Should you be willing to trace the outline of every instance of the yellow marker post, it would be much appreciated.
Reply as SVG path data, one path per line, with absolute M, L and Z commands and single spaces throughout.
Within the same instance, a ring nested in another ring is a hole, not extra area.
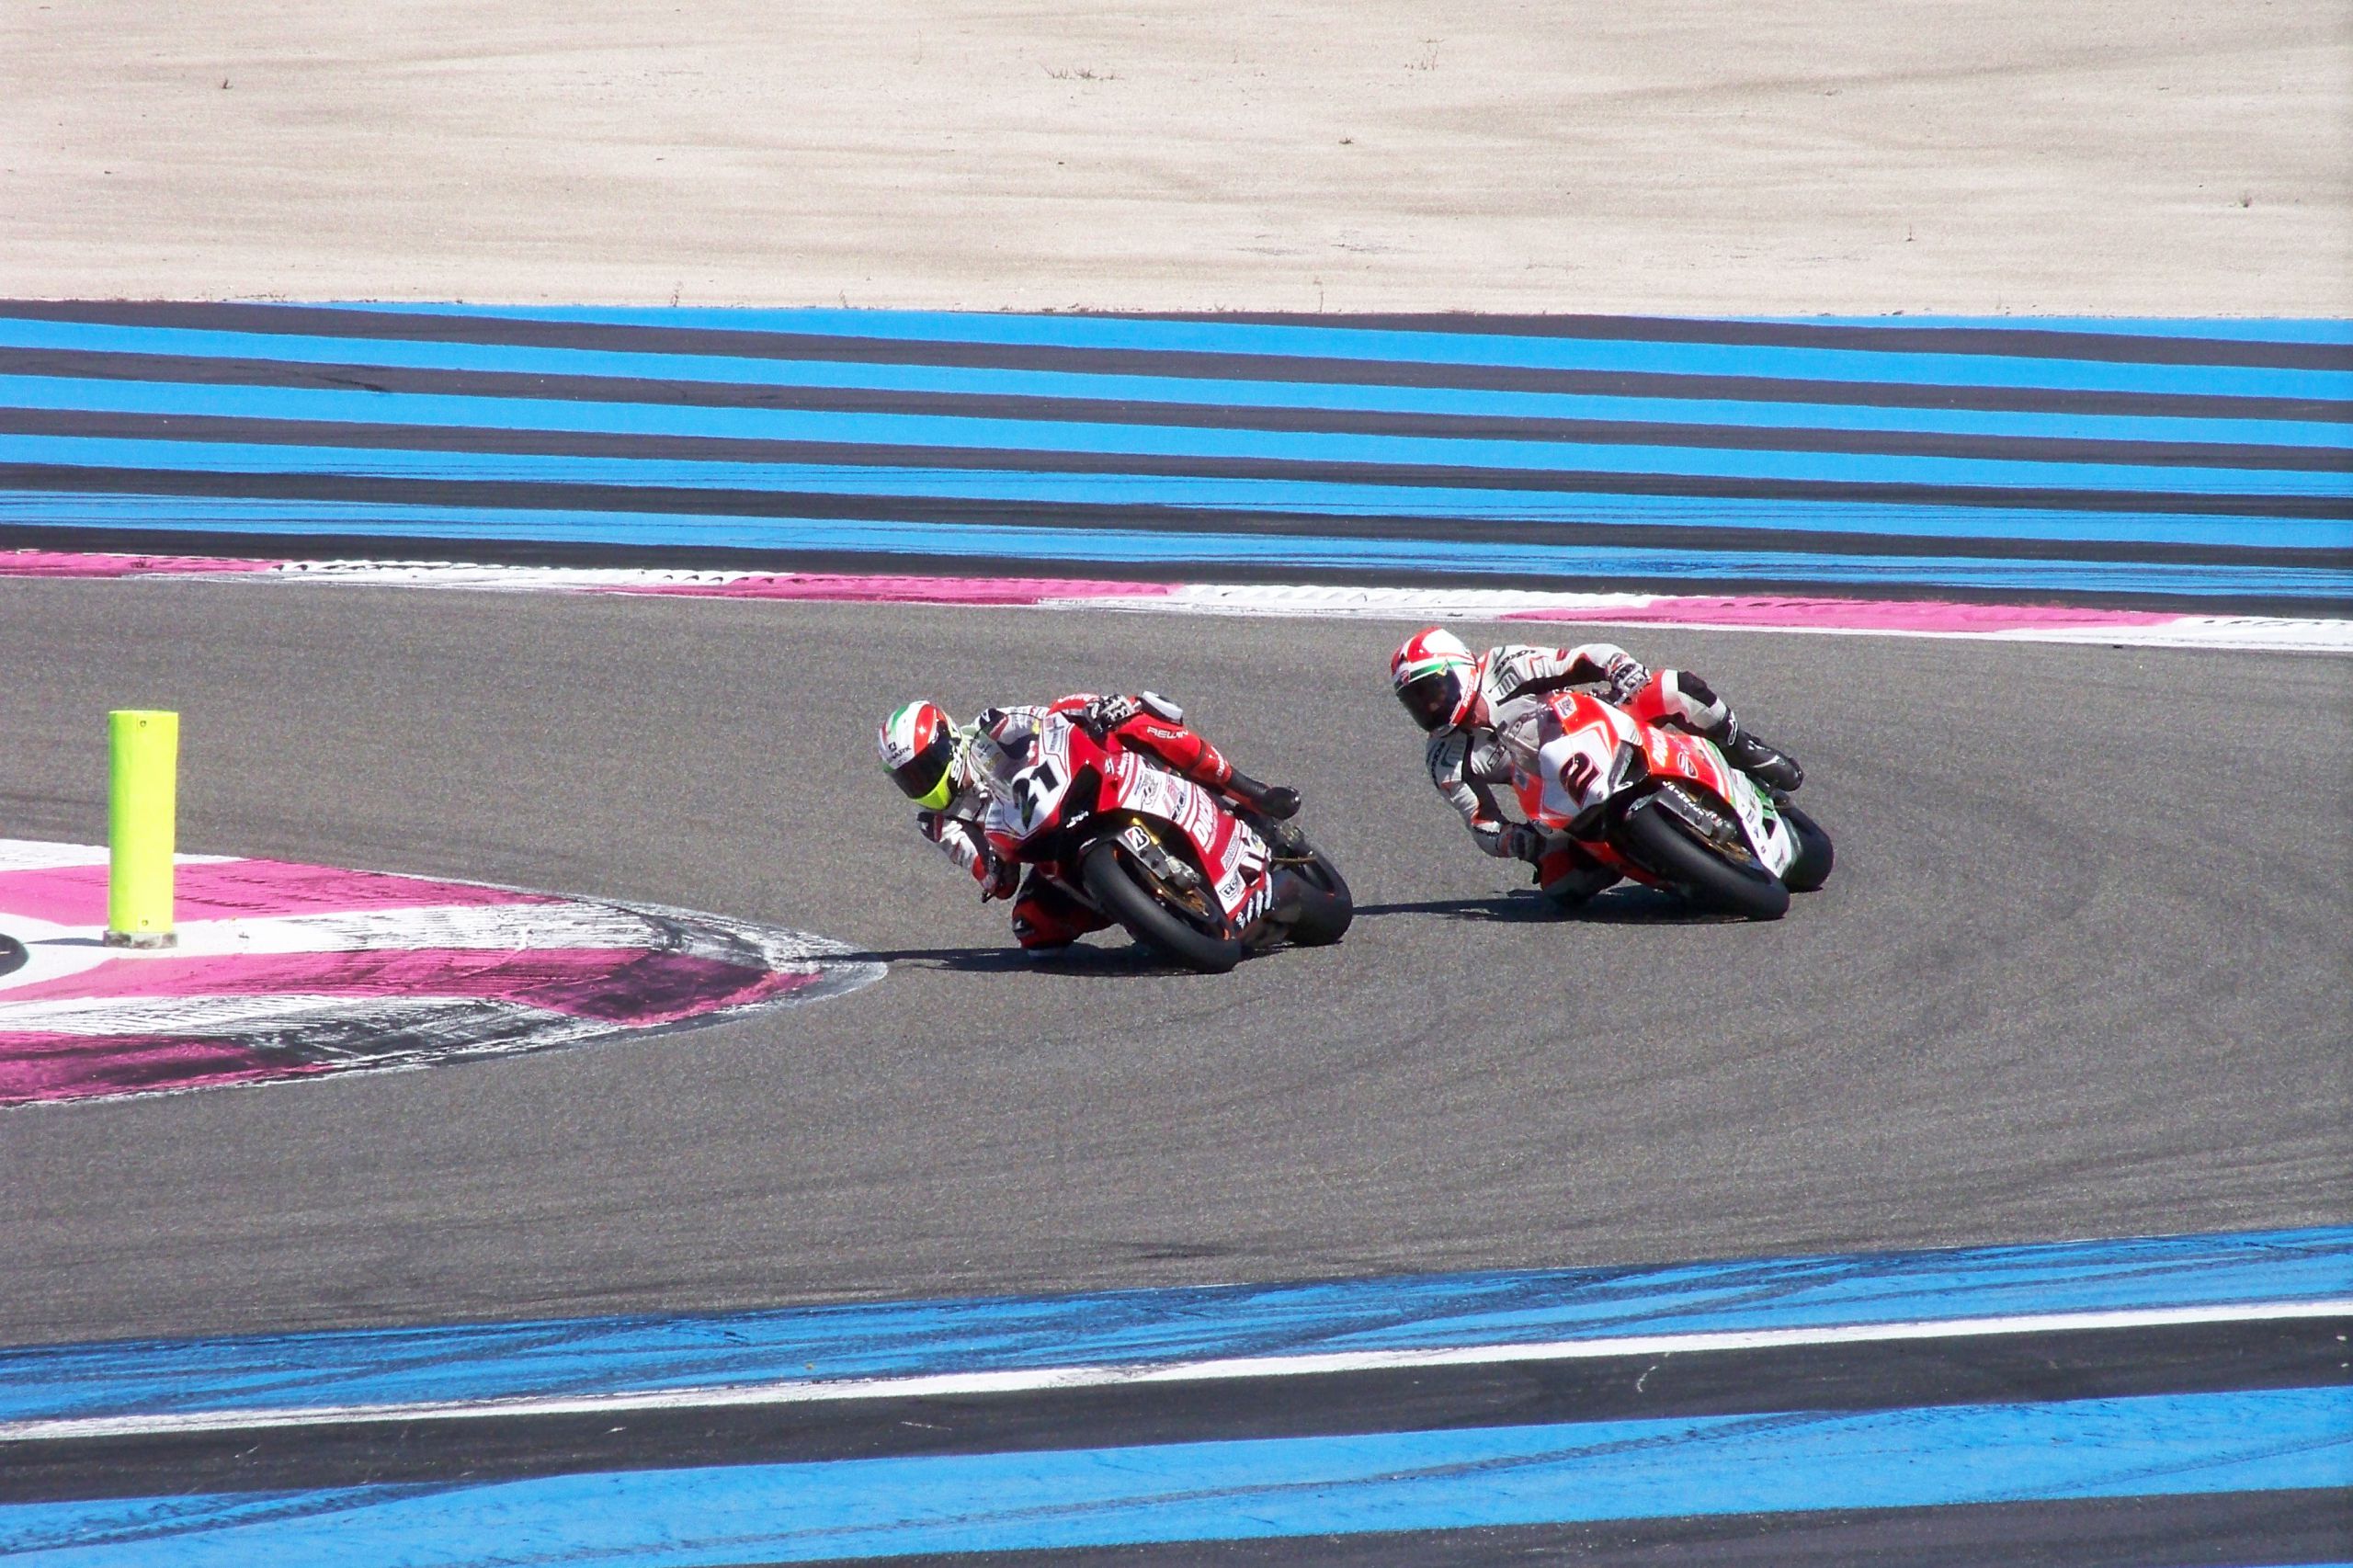
M 178 715 L 169 711 L 116 710 L 109 713 L 109 834 L 108 925 L 103 940 L 109 946 L 160 948 L 174 946 L 174 869 Z

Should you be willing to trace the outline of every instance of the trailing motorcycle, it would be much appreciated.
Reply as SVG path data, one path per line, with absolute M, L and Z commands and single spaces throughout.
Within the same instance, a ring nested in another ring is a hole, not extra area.
M 1040 729 L 1029 759 L 994 797 L 985 824 L 989 846 L 1001 858 L 1029 864 L 1165 959 L 1205 972 L 1230 971 L 1245 954 L 1283 941 L 1315 946 L 1338 941 L 1353 919 L 1351 894 L 1338 870 L 1293 822 L 1276 821 L 1168 771 L 1145 756 L 1111 745 L 1062 714 L 1054 714 Z
M 1696 905 L 1753 919 L 1776 920 L 1787 912 L 1790 892 L 1819 889 L 1831 872 L 1834 852 L 1828 835 L 1802 810 L 1730 764 L 1716 744 L 1698 735 L 1647 723 L 1625 710 L 1585 692 L 1566 690 L 1527 700 L 1527 710 L 1498 725 L 1497 739 L 1511 761 L 1514 788 L 1528 821 L 1563 843 L 1573 842 L 1608 869 L 1642 883 L 1678 892 Z

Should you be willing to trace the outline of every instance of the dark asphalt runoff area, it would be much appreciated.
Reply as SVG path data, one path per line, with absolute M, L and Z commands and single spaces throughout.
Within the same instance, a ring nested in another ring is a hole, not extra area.
M 0 1113 L 0 1343 L 1865 1249 L 2330 1223 L 2352 1221 L 2353 682 L 2336 658 L 1679 631 L 1460 627 L 1472 642 L 1608 636 L 1652 662 L 1698 668 L 1810 770 L 1802 799 L 1838 841 L 1838 873 L 1776 926 L 1691 920 L 1666 899 L 1621 891 L 1568 922 L 1540 915 L 1518 867 L 1483 858 L 1420 770 L 1420 740 L 1387 692 L 1385 659 L 1410 624 L 284 586 L 0 581 L 11 669 L 0 687 L 0 835 L 103 840 L 106 710 L 156 705 L 183 714 L 180 847 L 476 879 L 704 909 L 824 932 L 890 959 L 890 977 L 855 995 L 694 1032 L 440 1070 Z M 1246 770 L 1307 792 L 1307 824 L 1353 880 L 1360 914 L 1337 949 L 1269 954 L 1222 978 L 1158 972 L 1109 940 L 1066 965 L 1039 969 L 1013 954 L 1004 912 L 919 838 L 871 752 L 876 721 L 916 694 L 952 706 L 1144 685 L 1176 696 Z

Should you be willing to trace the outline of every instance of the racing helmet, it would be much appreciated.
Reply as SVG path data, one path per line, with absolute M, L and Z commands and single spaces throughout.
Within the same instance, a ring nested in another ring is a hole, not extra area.
M 1392 687 L 1402 704 L 1424 732 L 1433 732 L 1454 722 L 1466 702 L 1476 661 L 1466 645 L 1448 631 L 1434 626 L 1407 640 L 1392 657 L 1391 669 Z
M 948 805 L 954 794 L 954 766 L 960 744 L 954 724 L 938 706 L 927 700 L 918 700 L 901 707 L 881 722 L 876 742 L 881 761 L 903 792 L 927 809 L 939 810 Z

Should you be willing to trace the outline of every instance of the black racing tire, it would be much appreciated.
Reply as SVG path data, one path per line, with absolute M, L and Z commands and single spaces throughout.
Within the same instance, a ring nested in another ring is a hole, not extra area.
M 1289 926 L 1288 940 L 1298 946 L 1321 946 L 1338 942 L 1351 926 L 1354 912 L 1351 892 L 1336 866 L 1323 851 L 1309 846 L 1307 863 L 1286 868 L 1296 880 L 1301 911 Z
M 1816 891 L 1828 880 L 1836 857 L 1830 837 L 1809 814 L 1786 801 L 1779 805 L 1779 813 L 1790 826 L 1798 845 L 1797 853 L 1780 879 L 1790 892 L 1802 893 Z
M 1659 875 L 1703 907 L 1756 920 L 1776 920 L 1787 914 L 1790 892 L 1781 881 L 1758 865 L 1737 866 L 1703 843 L 1665 806 L 1652 804 L 1631 813 L 1621 823 L 1618 835 L 1634 860 Z
M 1201 972 L 1222 973 L 1234 968 L 1244 954 L 1239 938 L 1211 937 L 1164 905 L 1131 868 L 1115 840 L 1104 839 L 1088 847 L 1081 858 L 1081 880 L 1100 908 L 1142 944 L 1172 961 Z

